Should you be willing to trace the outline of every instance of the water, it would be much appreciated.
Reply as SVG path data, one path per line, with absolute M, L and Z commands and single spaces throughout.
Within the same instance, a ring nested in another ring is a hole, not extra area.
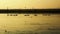
M 47 15 L 39 14 L 38 13 L 36 17 L 35 14 L 29 14 L 29 16 L 24 16 L 28 14 L 18 14 L 18 16 L 7 16 L 7 14 L 0 14 L 0 34 L 60 34 L 60 14 L 53 14 Z

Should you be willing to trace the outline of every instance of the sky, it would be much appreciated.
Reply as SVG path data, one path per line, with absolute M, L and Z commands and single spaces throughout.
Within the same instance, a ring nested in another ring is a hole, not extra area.
M 55 8 L 60 8 L 60 0 L 0 0 L 0 9 L 8 9 L 6 8 L 11 9 L 42 9 Z

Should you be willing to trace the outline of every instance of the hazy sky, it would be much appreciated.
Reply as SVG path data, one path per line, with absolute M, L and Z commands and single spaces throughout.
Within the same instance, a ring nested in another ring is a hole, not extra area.
M 45 8 L 60 8 L 60 0 L 0 0 L 0 9 L 6 9 L 8 7 L 10 9 L 29 9 L 34 8 L 35 9 L 40 8 L 38 9 Z

